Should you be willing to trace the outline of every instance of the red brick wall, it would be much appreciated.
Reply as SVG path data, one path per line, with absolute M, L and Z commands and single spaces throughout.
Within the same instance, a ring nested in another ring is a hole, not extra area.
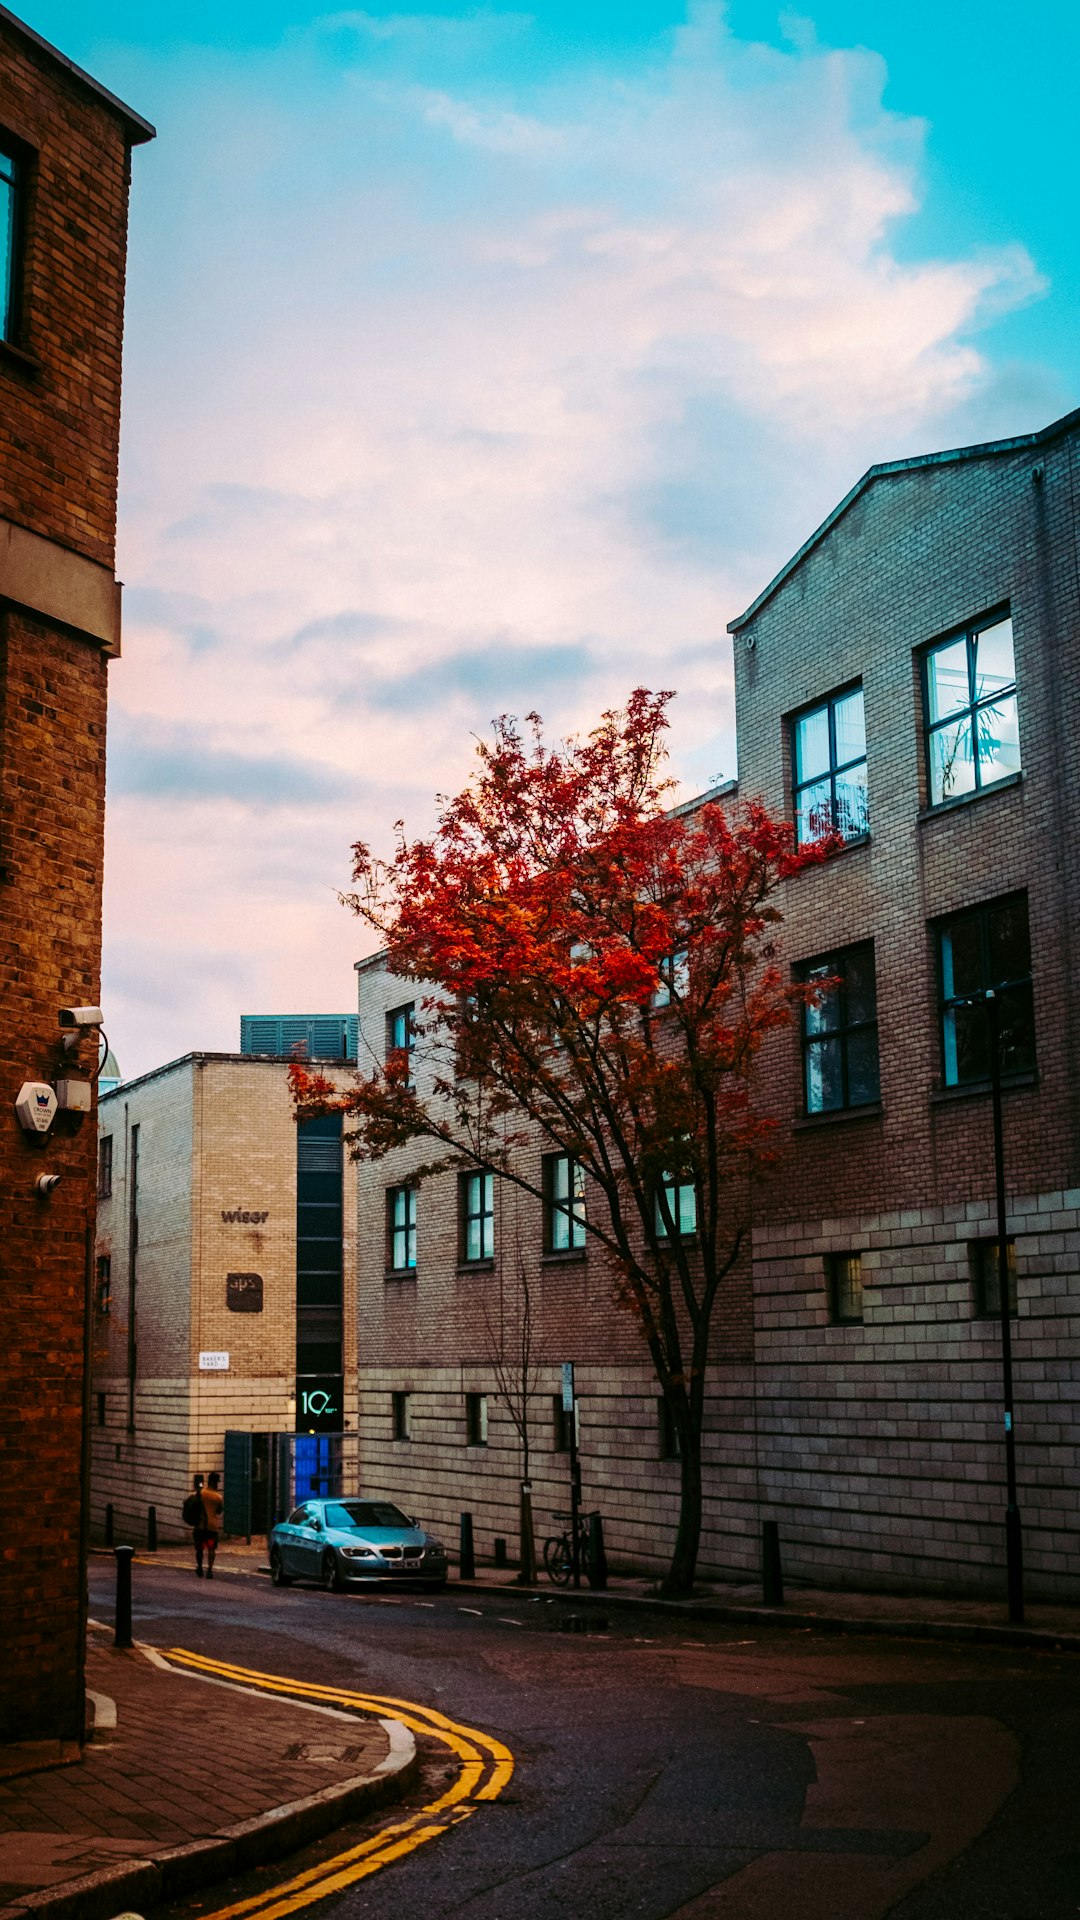
M 0 1740 L 78 1738 L 82 1723 L 82 1612 L 81 1517 L 86 1267 L 94 1209 L 95 1126 L 93 1116 L 60 1115 L 46 1138 L 24 1136 L 15 1120 L 14 1099 L 23 1080 L 54 1080 L 60 1062 L 58 1008 L 98 1003 L 107 663 L 97 643 L 0 599 L 0 1195 L 0 1347 L 5 1359 L 5 1390 L 0 1399 L 0 1623 Z M 0 128 L 31 150 L 18 353 L 0 344 L 0 517 L 109 568 L 113 561 L 128 162 L 123 117 L 10 25 L 0 21 Z M 37 1197 L 35 1176 L 59 1172 L 61 1184 L 48 1201 Z M 79 1050 L 88 1069 L 96 1062 L 96 1033 Z M 48 579 L 41 579 L 42 606 L 50 605 Z

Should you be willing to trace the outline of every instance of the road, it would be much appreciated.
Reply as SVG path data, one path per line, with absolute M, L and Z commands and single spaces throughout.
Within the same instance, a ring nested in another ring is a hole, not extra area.
M 854 1920 L 1072 1920 L 1080 1913 L 1080 1659 L 916 1642 L 720 1626 L 611 1607 L 606 1633 L 554 1630 L 573 1605 L 532 1601 L 513 1592 L 372 1598 L 295 1588 L 278 1593 L 261 1577 L 220 1575 L 211 1588 L 186 1571 L 141 1563 L 136 1570 L 136 1637 L 296 1678 L 419 1701 L 504 1740 L 517 1764 L 507 1792 L 460 1828 L 323 1905 L 350 1920 L 396 1920 L 413 1913 L 487 1920 Z M 110 1618 L 111 1569 L 91 1563 L 91 1612 Z M 209 1914 L 222 1904 L 220 1893 L 183 1909 Z

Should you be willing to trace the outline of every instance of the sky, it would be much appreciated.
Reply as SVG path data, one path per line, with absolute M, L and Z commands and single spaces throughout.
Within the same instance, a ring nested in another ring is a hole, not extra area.
M 124 651 L 111 677 L 103 994 L 109 1036 L 128 1077 L 193 1049 L 236 1049 L 241 1013 L 351 1011 L 355 962 L 374 942 L 339 903 L 357 838 L 389 851 L 395 820 L 428 831 L 439 793 L 457 790 L 494 715 L 538 709 L 556 734 L 584 727 L 638 684 L 673 688 L 671 768 L 688 795 L 736 772 L 727 626 L 872 462 L 1037 429 L 1080 402 L 1080 239 L 1074 109 L 1080 10 L 1061 4 L 827 0 L 797 13 L 760 0 L 690 6 L 545 0 L 535 7 L 322 8 L 308 1 L 26 0 L 20 16 L 157 125 L 158 139 L 134 153 L 118 556 L 125 592 Z

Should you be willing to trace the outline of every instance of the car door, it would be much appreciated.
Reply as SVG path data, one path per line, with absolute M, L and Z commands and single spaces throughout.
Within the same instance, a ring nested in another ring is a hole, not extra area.
M 304 1572 L 303 1553 L 303 1538 L 307 1526 L 308 1510 L 306 1506 L 301 1506 L 292 1512 L 278 1536 L 278 1540 L 284 1571 L 292 1577 Z
M 303 1510 L 304 1517 L 296 1532 L 297 1573 L 303 1577 L 317 1579 L 320 1575 L 324 1544 L 321 1517 L 317 1506 L 308 1502 Z

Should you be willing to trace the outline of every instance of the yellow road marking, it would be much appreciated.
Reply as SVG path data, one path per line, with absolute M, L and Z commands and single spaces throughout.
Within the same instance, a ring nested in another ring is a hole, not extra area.
M 281 1884 L 208 1915 L 205 1920 L 234 1920 L 243 1915 L 252 1920 L 279 1920 L 367 1876 L 443 1834 L 475 1812 L 479 1803 L 494 1800 L 510 1780 L 514 1765 L 511 1752 L 490 1734 L 460 1725 L 434 1709 L 416 1703 L 272 1675 L 176 1648 L 165 1655 L 173 1665 L 210 1677 L 227 1679 L 271 1693 L 346 1707 L 398 1720 L 413 1732 L 426 1733 L 446 1746 L 462 1763 L 455 1781 L 438 1799 L 395 1825 Z

